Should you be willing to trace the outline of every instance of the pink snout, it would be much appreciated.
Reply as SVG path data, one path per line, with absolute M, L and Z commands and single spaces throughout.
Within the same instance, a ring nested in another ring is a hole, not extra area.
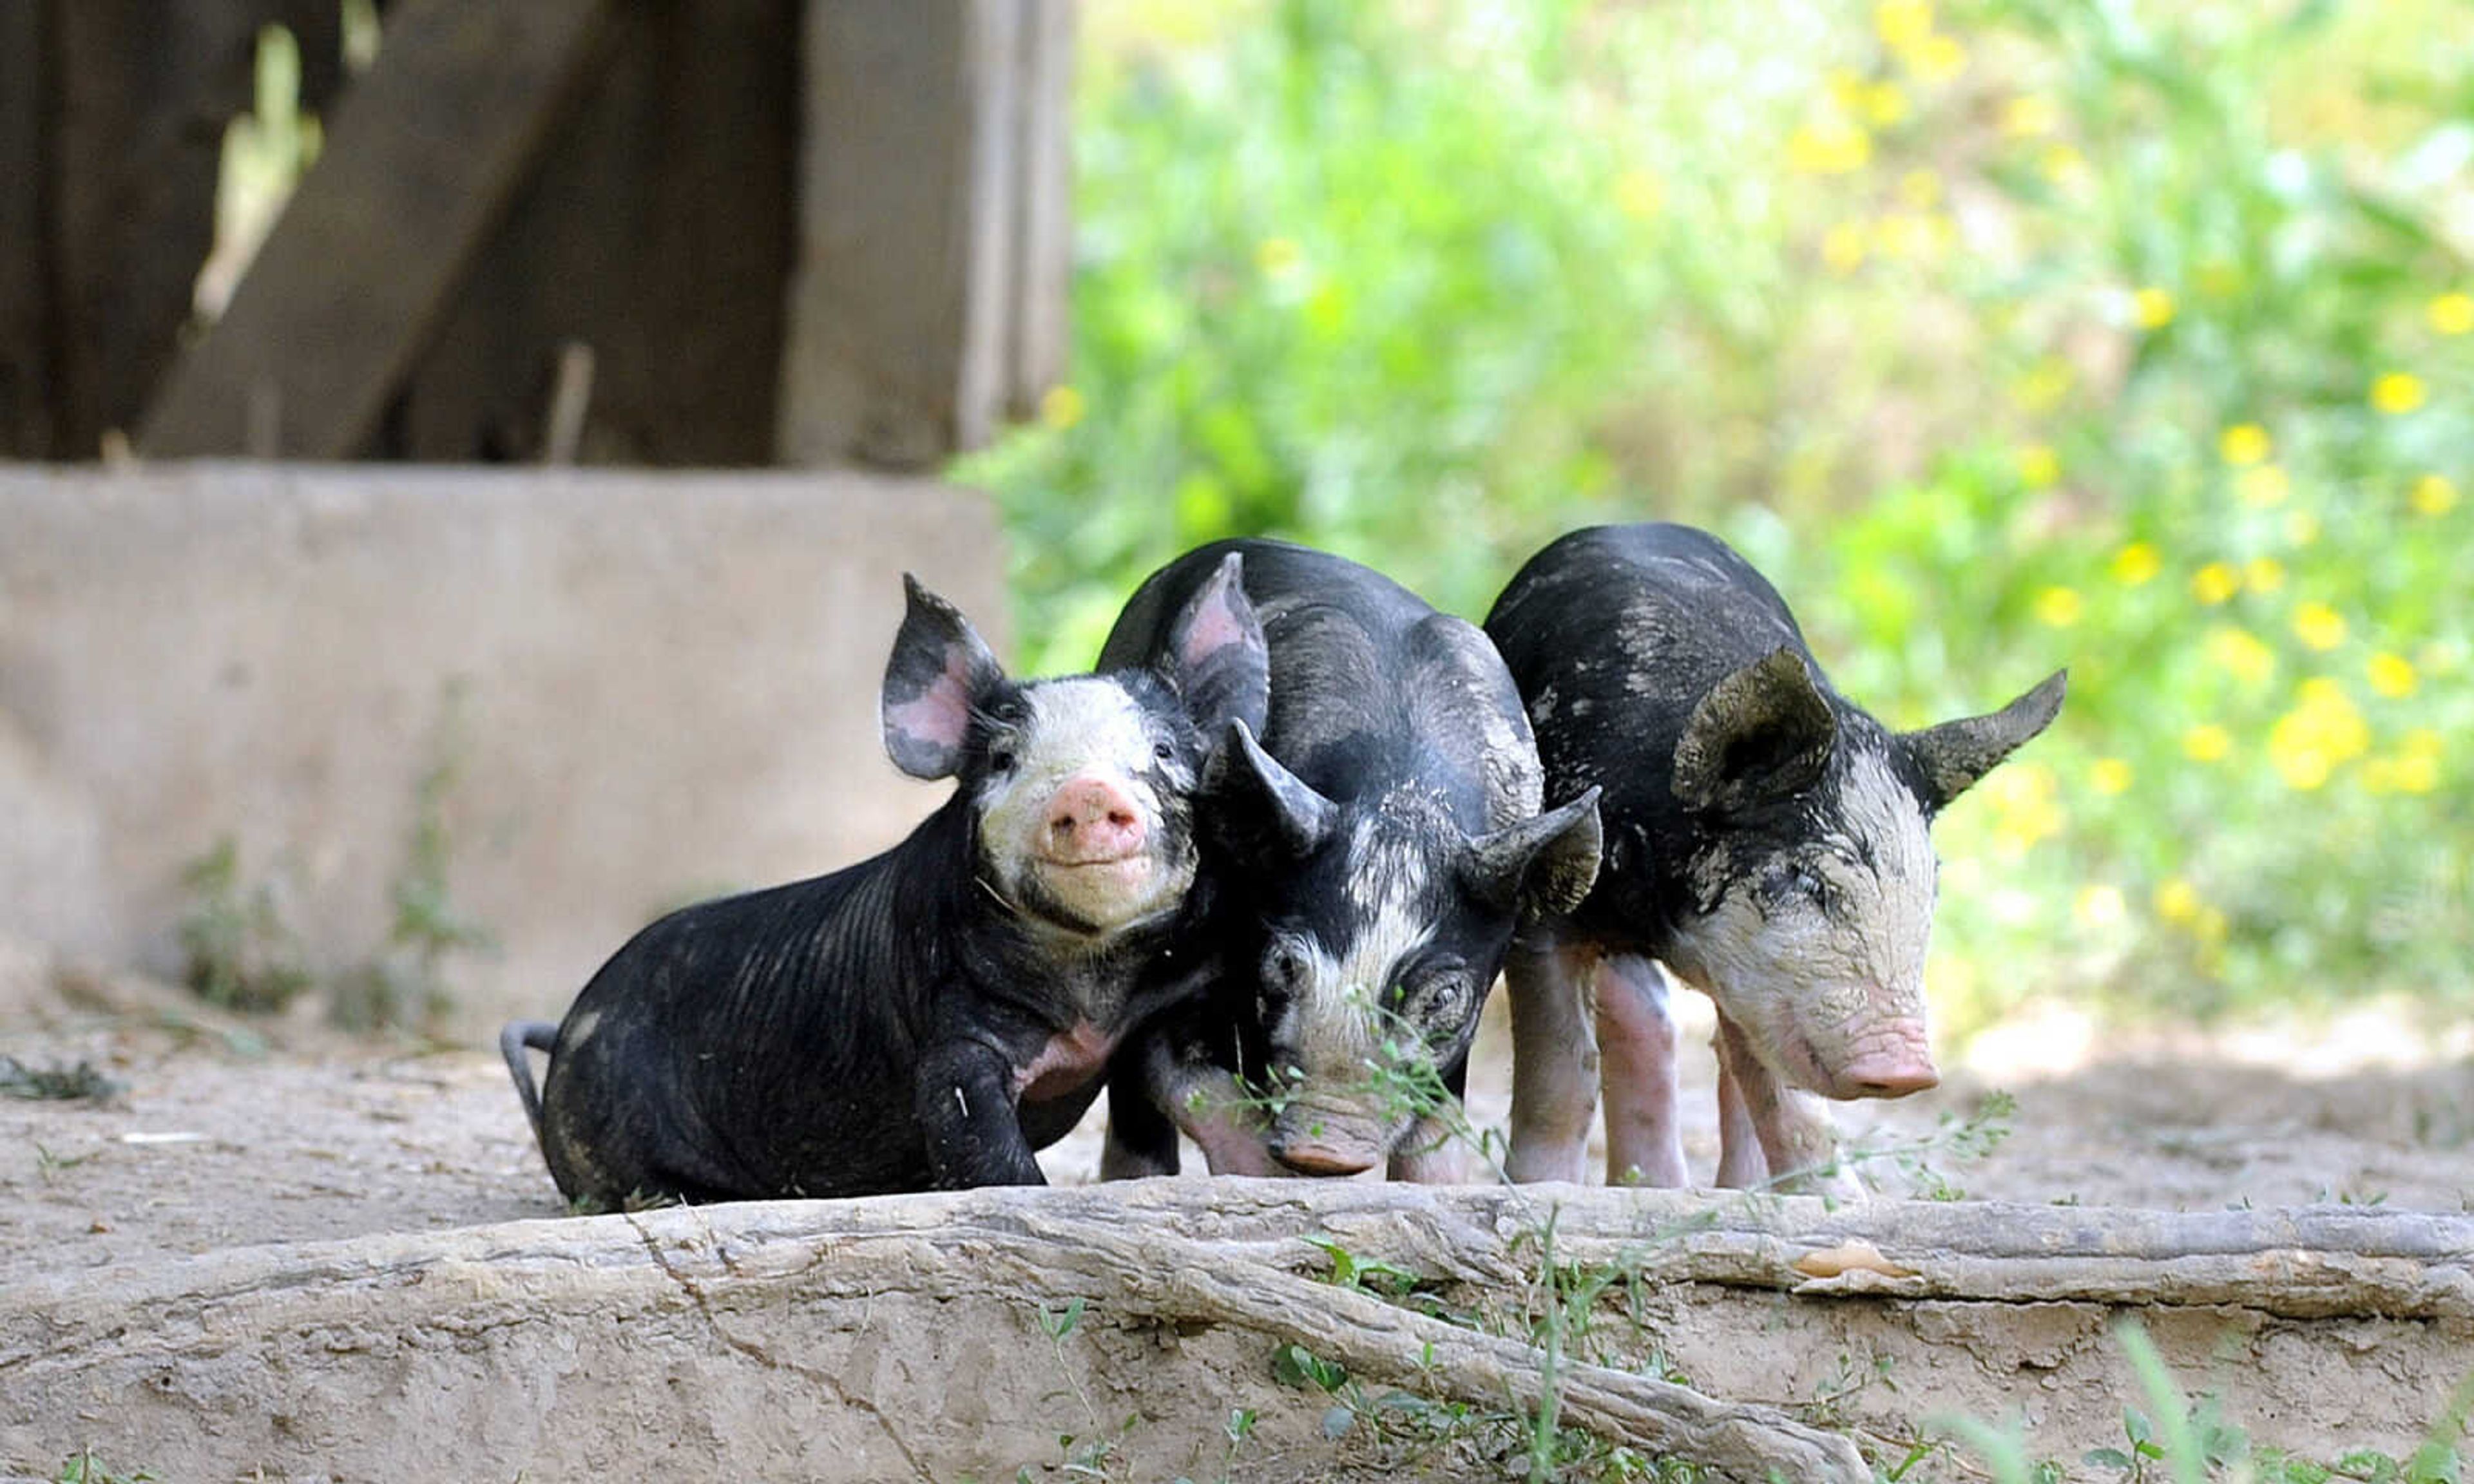
M 1271 1148 L 1273 1157 L 1284 1166 L 1298 1173 L 1313 1176 L 1344 1176 L 1357 1174 L 1372 1167 L 1377 1157 L 1370 1153 L 1312 1140 L 1281 1140 L 1275 1138 Z
M 1140 853 L 1147 839 L 1142 814 L 1131 795 L 1122 786 L 1104 778 L 1086 775 L 1068 779 L 1051 796 L 1046 812 L 1046 826 L 1040 854 L 1049 861 L 1062 865 L 1104 864 L 1123 860 Z
M 1901 1046 L 1868 1052 L 1844 1065 L 1837 1073 L 1838 1096 L 1856 1098 L 1897 1098 L 1936 1087 L 1940 1078 L 1928 1052 L 1920 1047 Z

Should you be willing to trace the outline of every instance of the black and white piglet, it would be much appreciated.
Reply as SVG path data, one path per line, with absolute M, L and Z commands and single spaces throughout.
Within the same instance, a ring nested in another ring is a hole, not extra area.
M 1014 682 L 957 610 L 907 578 L 908 610 L 885 672 L 881 703 L 884 741 L 895 765 L 915 778 L 957 778 L 954 795 L 897 847 L 842 872 L 676 911 L 643 930 L 592 977 L 560 1025 L 520 1021 L 501 1040 L 553 1177 L 570 1200 L 611 1206 L 633 1201 L 850 1195 L 1043 1181 L 1032 1152 L 1064 1136 L 1094 1098 L 1110 1051 L 1131 1025 L 1183 991 L 1170 949 L 1197 871 L 1192 797 L 1212 745 L 1233 722 L 1261 724 L 1268 683 L 1263 637 L 1232 556 L 1197 582 L 1149 663 L 1091 676 Z M 551 1053 L 537 1098 L 525 1048 Z
M 1603 786 L 1607 852 L 1593 894 L 1575 911 L 1529 929 L 1506 967 L 1516 1047 L 1510 1170 L 1516 1179 L 1579 1179 L 1599 1083 L 1606 1093 L 1609 1180 L 1681 1185 L 1686 1172 L 1674 1119 L 1676 1035 L 1655 960 L 1713 999 L 1719 1015 L 1722 1185 L 1744 1185 L 1827 1164 L 1835 1153 L 1828 1113 L 1813 1098 L 1896 1097 L 1935 1085 L 1922 980 L 1938 874 L 1928 824 L 1947 803 L 2053 720 L 2066 680 L 2057 673 L 1998 712 L 1895 734 L 1831 687 L 1772 585 L 1717 538 L 1681 525 L 1646 524 L 1579 530 L 1546 546 L 1515 576 L 1486 623 L 1525 697 L 1551 791 Z
M 1205 790 L 1205 875 L 1214 881 L 1216 909 L 1196 945 L 1222 963 L 1217 991 L 1181 1005 L 1129 1042 L 1111 1072 L 1106 1176 L 1175 1172 L 1178 1126 L 1200 1142 L 1214 1173 L 1348 1174 L 1387 1163 L 1395 1178 L 1454 1179 L 1459 1152 L 1446 1145 L 1440 1091 L 1459 1095 L 1480 1010 L 1521 914 L 1570 910 L 1588 891 L 1600 851 L 1594 789 L 1543 813 L 1537 753 L 1514 683 L 1486 635 L 1372 570 L 1335 556 L 1272 540 L 1205 545 L 1155 573 L 1129 601 L 1102 653 L 1103 665 L 1156 664 L 1180 644 L 1172 618 L 1239 553 L 1270 651 L 1270 702 L 1259 747 L 1249 726 L 1233 726 Z

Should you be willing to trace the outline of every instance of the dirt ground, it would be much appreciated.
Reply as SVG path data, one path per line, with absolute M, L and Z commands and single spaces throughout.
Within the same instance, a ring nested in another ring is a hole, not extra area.
M 64 968 L 38 951 L 0 942 L 0 1053 L 37 1068 L 89 1063 L 125 1087 L 104 1103 L 0 1099 L 0 1285 L 99 1269 L 254 1245 L 472 1227 L 563 1212 L 494 1049 L 415 1050 L 337 1037 L 306 1018 L 245 1024 L 204 1009 L 176 988 Z M 2016 1098 L 2007 1139 L 1980 1158 L 1933 1153 L 1928 1174 L 1885 1158 L 1866 1168 L 1892 1194 L 1936 1185 L 1943 1196 L 2196 1209 L 2336 1201 L 2446 1212 L 2474 1211 L 2474 1047 L 2410 1035 L 2397 1017 L 2369 1012 L 2312 1031 L 2101 1039 L 2074 1017 L 2057 1012 L 1981 1039 L 1937 1091 L 1901 1103 L 1846 1106 L 1839 1121 L 1857 1147 L 1911 1143 L 1970 1113 L 1997 1088 Z M 1652 1295 L 1647 1315 L 1670 1363 L 1717 1395 L 1792 1406 L 1837 1396 L 1831 1414 L 1894 1459 L 1912 1436 L 1920 1403 L 1986 1418 L 2017 1408 L 2048 1456 L 2071 1458 L 2111 1437 L 2134 1390 L 2100 1308 L 2085 1304 L 1889 1306 L 1795 1304 L 1770 1292 L 1706 1289 Z M 2330 1456 L 2360 1444 L 2409 1449 L 2463 1367 L 2462 1334 L 2377 1319 L 2313 1331 L 2276 1321 L 2229 1336 L 2223 1312 L 2151 1316 L 2170 1361 L 2227 1397 L 2230 1415 L 2260 1436 Z M 1234 1477 L 1333 1478 L 1334 1455 L 1316 1440 L 1315 1406 L 1262 1394 L 1259 1354 L 1220 1336 L 1186 1356 L 1194 1366 L 1225 1350 L 1161 1400 L 1133 1382 L 1156 1369 L 1109 1350 L 1152 1343 L 1104 1328 L 1092 1333 L 1089 1376 L 1146 1418 L 1137 1453 L 1187 1473 L 1226 1447 L 1194 1387 L 1266 1406 L 1260 1464 Z M 1708 1010 L 1686 996 L 1686 1153 L 1705 1179 L 1717 1158 Z M 531 1369 L 566 1376 L 566 1406 L 641 1420 L 646 1386 L 560 1359 L 557 1335 Z M 1473 1122 L 1499 1130 L 1508 1115 L 1508 1037 L 1497 1006 L 1482 1034 L 1471 1084 Z M 1008 1375 L 999 1357 L 1036 1344 L 1015 1304 L 996 1305 L 968 1338 L 982 1388 Z M 952 1327 L 977 1322 L 941 1303 L 910 1338 L 922 1377 L 950 1377 Z M 1055 1183 L 1086 1184 L 1096 1176 L 1102 1121 L 1096 1114 L 1043 1160 Z M 354 1407 L 338 1392 L 332 1436 L 309 1448 L 314 1459 L 349 1452 Z M 941 1402 L 934 1413 L 958 1448 L 985 1441 Z M 708 1376 L 716 1399 L 774 1379 Z M 160 1441 L 143 1456 L 169 1468 L 182 1447 Z M 1977 1478 L 1938 1462 L 1914 1478 Z M 477 1458 L 525 1456 L 512 1443 Z
M 104 1104 L 0 1099 L 0 1279 L 251 1244 L 443 1229 L 562 1213 L 496 1050 L 410 1051 L 335 1036 L 298 1019 L 270 1025 L 218 1017 L 168 986 L 63 969 L 25 946 L 0 945 L 0 1052 L 37 1067 L 89 1061 L 126 1088 Z M 1932 1175 L 1968 1197 L 2190 1209 L 2336 1201 L 2453 1212 L 2474 1209 L 2474 1057 L 2374 1016 L 2316 1031 L 2307 1045 L 2270 1036 L 2149 1037 L 2093 1056 L 2088 1030 L 2064 1017 L 1985 1038 L 1936 1091 L 1898 1103 L 1845 1105 L 1839 1122 L 1858 1146 L 1910 1141 L 1974 1110 L 1992 1089 L 2016 1097 L 2009 1137 L 1982 1159 L 1930 1156 Z M 1704 1179 L 1716 1161 L 1716 1134 L 1706 1006 L 1686 994 L 1686 1154 Z M 1509 1115 L 1508 1040 L 1498 998 L 1481 1034 L 1469 1102 L 1474 1123 L 1500 1130 Z M 1095 1180 L 1103 1115 L 1100 1110 L 1042 1158 L 1053 1183 Z M 1884 1190 L 1913 1189 L 1912 1174 L 1888 1159 L 1867 1167 Z

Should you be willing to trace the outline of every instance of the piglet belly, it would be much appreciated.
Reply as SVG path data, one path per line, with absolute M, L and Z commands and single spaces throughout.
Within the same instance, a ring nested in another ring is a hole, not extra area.
M 1033 1103 L 1045 1102 L 1079 1091 L 1103 1073 L 1120 1037 L 1085 1021 L 1051 1037 L 1031 1062 L 1017 1070 L 1015 1079 L 1019 1101 Z

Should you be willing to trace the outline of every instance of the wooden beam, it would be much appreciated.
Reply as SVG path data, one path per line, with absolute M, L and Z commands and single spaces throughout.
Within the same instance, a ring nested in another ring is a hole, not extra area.
M 788 299 L 779 448 L 785 463 L 923 467 L 987 441 L 1007 410 L 1035 400 L 1061 362 L 1066 108 L 1072 14 L 1069 0 L 835 0 L 809 6 L 797 262 Z
M 46 267 L 50 259 L 44 224 L 44 181 L 47 164 L 43 59 L 46 52 L 45 6 L 16 0 L 0 6 L 0 458 L 39 459 L 48 455 L 50 440 L 50 295 Z
M 1035 416 L 1045 393 L 1065 379 L 1067 371 L 1072 255 L 1072 86 L 1076 0 L 1025 0 L 1028 12 L 1021 29 L 1021 44 L 1015 241 L 1016 276 L 1009 326 L 1007 411 L 1018 419 Z
M 322 161 L 312 169 L 239 286 L 223 319 L 174 366 L 143 424 L 140 451 L 152 457 L 214 456 L 243 449 L 256 410 L 261 429 L 271 405 L 278 448 L 287 457 L 349 459 L 363 446 L 491 230 L 500 220 L 582 77 L 612 0 L 527 0 L 521 5 L 472 5 L 463 0 L 406 0 L 393 9 L 379 61 L 342 101 Z

